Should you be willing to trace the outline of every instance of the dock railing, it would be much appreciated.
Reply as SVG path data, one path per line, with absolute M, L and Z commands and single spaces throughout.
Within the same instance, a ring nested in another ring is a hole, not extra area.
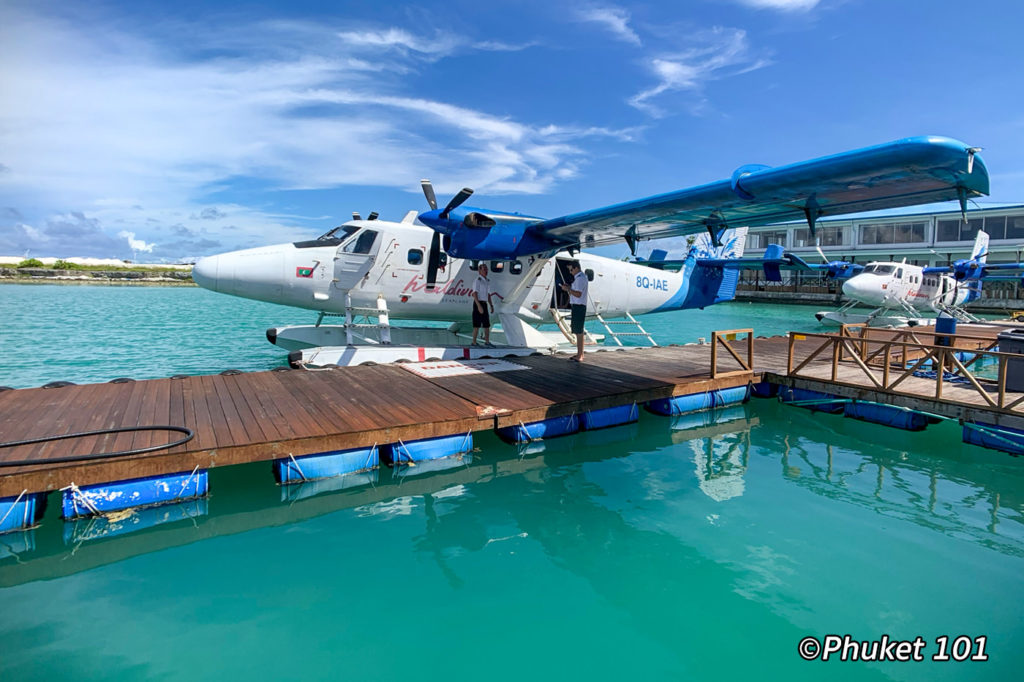
M 712 346 L 711 375 L 712 379 L 723 377 L 736 376 L 753 373 L 754 359 L 753 329 L 738 329 L 736 330 L 725 330 L 712 332 Z M 720 343 L 739 365 L 742 369 L 729 371 L 718 371 L 718 350 Z M 746 334 L 747 349 L 745 361 L 727 342 L 736 340 L 742 334 Z
M 914 396 L 970 403 L 969 396 L 977 395 L 988 408 L 1014 412 L 1024 411 L 1024 392 L 1007 391 L 1007 374 L 1011 362 L 1024 363 L 1024 355 L 996 351 L 998 339 L 967 334 L 926 332 L 913 329 L 899 330 L 870 328 L 862 325 L 844 325 L 837 334 L 800 333 L 790 331 L 787 364 L 787 376 L 830 381 L 837 384 Z M 797 362 L 796 355 L 797 342 L 812 341 L 808 355 Z M 995 378 L 979 376 L 978 372 L 984 364 L 988 375 L 995 364 Z M 934 385 L 924 396 L 920 380 L 932 380 Z M 948 395 L 951 384 L 960 388 L 955 396 Z M 916 391 L 904 382 L 916 378 Z M 822 372 L 825 361 L 829 363 L 830 371 Z

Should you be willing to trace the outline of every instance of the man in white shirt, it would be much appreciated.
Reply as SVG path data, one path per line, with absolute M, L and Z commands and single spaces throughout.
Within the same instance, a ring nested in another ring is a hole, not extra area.
M 491 298 L 490 282 L 487 277 L 488 271 L 487 265 L 481 261 L 478 267 L 478 275 L 474 283 L 471 295 L 473 300 L 472 319 L 473 330 L 472 339 L 472 345 L 477 345 L 478 333 L 482 327 L 484 331 L 484 346 L 491 346 L 489 339 L 490 333 L 490 323 L 488 309 L 493 314 L 494 308 Z
M 561 284 L 562 291 L 568 291 L 571 314 L 571 332 L 576 336 L 577 354 L 569 360 L 583 362 L 584 332 L 584 326 L 586 315 L 586 306 L 588 295 L 588 278 L 582 271 L 578 261 L 571 261 L 568 266 L 569 272 L 573 277 L 572 284 Z

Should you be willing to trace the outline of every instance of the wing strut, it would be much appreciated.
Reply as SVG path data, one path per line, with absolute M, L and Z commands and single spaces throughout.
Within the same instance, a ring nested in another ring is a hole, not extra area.
M 636 256 L 636 245 L 638 240 L 636 224 L 634 223 L 627 231 L 624 236 L 624 238 L 630 250 L 632 256 Z
M 720 239 L 720 235 L 727 229 L 727 225 L 720 212 L 714 210 L 710 217 L 704 220 L 704 223 L 710 236 L 713 247 L 717 248 L 722 246 Z
M 807 200 L 803 209 L 810 231 L 810 235 L 812 239 L 816 238 L 816 225 L 817 219 L 823 215 L 823 211 L 817 201 L 814 193 Z

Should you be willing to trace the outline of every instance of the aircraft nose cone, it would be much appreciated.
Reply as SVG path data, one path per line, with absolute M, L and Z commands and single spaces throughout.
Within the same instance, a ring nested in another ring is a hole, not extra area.
M 866 281 L 863 277 L 858 276 L 850 279 L 843 283 L 842 289 L 844 294 L 850 298 L 861 301 L 867 302 L 876 298 L 877 292 L 872 291 L 871 283 Z
M 200 259 L 193 267 L 192 273 L 193 281 L 198 285 L 207 289 L 216 291 L 218 278 L 219 260 L 219 256 L 213 256 Z

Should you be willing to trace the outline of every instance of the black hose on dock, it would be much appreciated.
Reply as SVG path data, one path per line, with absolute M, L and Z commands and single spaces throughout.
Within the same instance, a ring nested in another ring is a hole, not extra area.
M 172 431 L 184 434 L 184 438 L 164 444 L 109 453 L 95 453 L 37 460 L 0 461 L 0 468 L 84 461 L 95 459 L 111 458 L 146 453 L 171 448 L 189 442 L 194 436 L 194 432 L 188 428 L 177 426 L 165 425 L 161 426 L 138 426 L 107 429 L 1 443 L 0 449 L 97 435 L 138 431 Z

